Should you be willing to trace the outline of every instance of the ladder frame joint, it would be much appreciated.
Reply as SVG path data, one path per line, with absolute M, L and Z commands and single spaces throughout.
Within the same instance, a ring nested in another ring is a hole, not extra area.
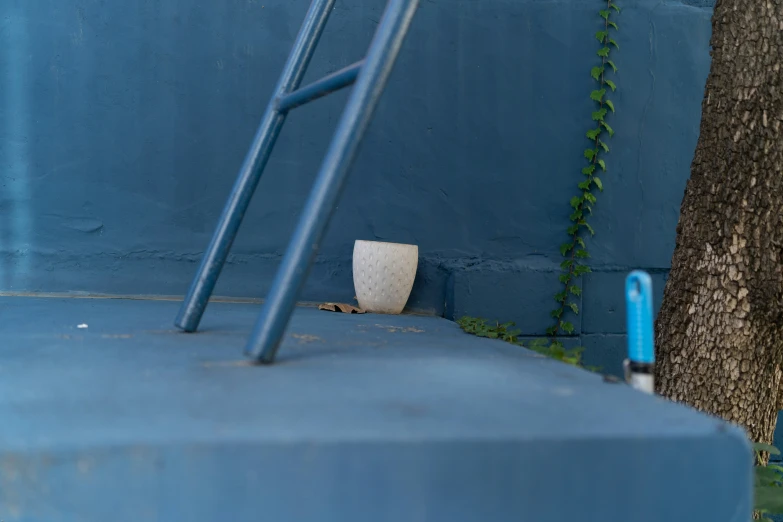
M 276 101 L 276 109 L 280 112 L 286 112 L 354 84 L 359 74 L 364 63 L 363 59 L 344 68 L 327 75 L 320 79 L 306 86 L 289 93 L 279 96 Z

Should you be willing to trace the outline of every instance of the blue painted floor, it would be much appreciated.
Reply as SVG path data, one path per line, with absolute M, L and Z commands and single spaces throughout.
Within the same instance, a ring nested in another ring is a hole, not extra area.
M 248 366 L 241 353 L 259 310 L 258 305 L 211 303 L 199 334 L 183 334 L 171 326 L 180 303 L 168 301 L 0 297 L 0 518 L 5 522 L 206 521 L 503 521 L 658 522 L 666 520 L 732 520 L 725 513 L 743 513 L 750 504 L 750 453 L 741 433 L 720 422 L 658 399 L 502 342 L 467 336 L 453 323 L 435 317 L 348 315 L 298 308 L 275 367 Z

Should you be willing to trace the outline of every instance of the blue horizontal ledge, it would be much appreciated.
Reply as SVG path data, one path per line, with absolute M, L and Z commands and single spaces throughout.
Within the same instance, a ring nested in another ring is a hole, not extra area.
M 563 364 L 506 343 L 467 336 L 452 323 L 435 317 L 344 315 L 300 307 L 295 314 L 275 367 L 249 366 L 241 353 L 259 305 L 213 302 L 198 334 L 182 334 L 169 325 L 178 302 L 10 297 L 0 301 L 0 518 L 17 522 L 190 521 L 414 521 L 658 522 L 673 520 L 728 521 L 751 510 L 751 454 L 742 432 L 722 422 Z

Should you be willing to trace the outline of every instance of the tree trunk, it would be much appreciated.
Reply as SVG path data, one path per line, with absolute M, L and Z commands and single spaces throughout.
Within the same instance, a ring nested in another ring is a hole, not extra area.
M 699 138 L 682 206 L 670 276 L 665 287 L 663 304 L 656 323 L 656 370 L 657 390 L 660 394 L 745 427 L 753 441 L 771 443 L 779 409 L 783 355 L 783 276 L 781 272 L 781 248 L 783 244 L 783 97 L 783 0 L 717 0 L 713 15 L 712 62 L 706 86 Z

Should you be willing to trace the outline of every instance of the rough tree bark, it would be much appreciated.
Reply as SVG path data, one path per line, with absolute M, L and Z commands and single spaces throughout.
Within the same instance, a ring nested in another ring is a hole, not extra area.
M 665 287 L 663 304 L 656 323 L 657 392 L 745 427 L 754 441 L 771 443 L 781 399 L 781 364 L 783 360 L 783 275 L 780 268 L 783 249 L 783 84 L 783 0 L 717 0 L 713 15 L 712 64 L 706 85 L 699 138 L 682 206 L 670 276 Z

